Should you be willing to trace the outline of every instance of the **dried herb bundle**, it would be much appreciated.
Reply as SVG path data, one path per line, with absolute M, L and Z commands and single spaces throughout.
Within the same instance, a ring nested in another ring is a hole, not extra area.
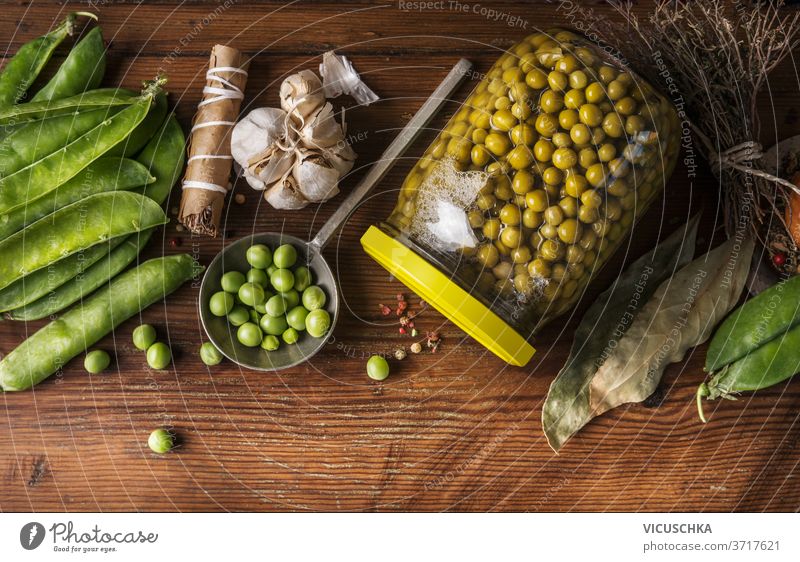
M 724 203 L 725 225 L 729 234 L 749 228 L 760 238 L 765 224 L 777 217 L 783 223 L 782 210 L 786 204 L 787 189 L 796 189 L 789 181 L 773 179 L 758 168 L 762 148 L 757 142 L 760 128 L 756 106 L 757 93 L 767 81 L 767 76 L 798 43 L 797 33 L 800 28 L 800 12 L 785 12 L 780 1 L 746 3 L 723 0 L 655 0 L 652 12 L 644 19 L 635 15 L 631 0 L 609 0 L 627 24 L 623 26 L 609 20 L 598 20 L 592 31 L 610 45 L 626 45 L 624 55 L 636 72 L 662 88 L 684 114 L 699 142 L 699 151 L 710 163 L 714 174 L 719 179 Z M 693 149 L 687 146 L 691 158 Z

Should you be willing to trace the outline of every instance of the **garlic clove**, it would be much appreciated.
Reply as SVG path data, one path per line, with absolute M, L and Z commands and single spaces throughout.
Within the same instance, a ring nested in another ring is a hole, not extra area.
M 334 145 L 344 139 L 344 131 L 341 125 L 336 121 L 333 107 L 331 103 L 326 103 L 324 107 L 314 115 L 302 126 L 297 131 L 301 142 L 310 148 L 326 148 Z
M 338 184 L 340 174 L 338 170 L 330 165 L 325 159 L 317 153 L 312 151 L 307 151 L 295 164 L 292 173 L 296 181 L 297 188 L 308 201 L 315 202 L 324 202 L 339 193 Z
M 307 206 L 308 202 L 296 188 L 295 179 L 290 175 L 284 180 L 277 183 L 265 192 L 265 198 L 269 204 L 276 209 L 291 210 L 300 209 Z

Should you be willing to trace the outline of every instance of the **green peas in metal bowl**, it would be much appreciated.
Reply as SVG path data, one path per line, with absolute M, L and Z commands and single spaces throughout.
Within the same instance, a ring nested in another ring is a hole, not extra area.
M 335 281 L 327 265 L 316 257 L 309 262 L 306 244 L 281 234 L 280 243 L 275 243 L 274 235 L 255 235 L 231 244 L 213 261 L 203 280 L 200 293 L 200 313 L 209 341 L 201 349 L 201 357 L 204 361 L 218 361 L 224 356 L 241 365 L 262 370 L 275 370 L 300 363 L 322 347 L 332 329 L 338 304 L 335 299 L 329 303 L 328 295 L 336 295 Z

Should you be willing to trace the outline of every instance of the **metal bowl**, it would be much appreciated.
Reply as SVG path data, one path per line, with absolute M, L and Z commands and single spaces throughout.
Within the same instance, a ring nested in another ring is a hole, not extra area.
M 310 254 L 308 244 L 299 238 L 281 233 L 262 233 L 245 237 L 229 245 L 218 254 L 207 268 L 201 284 L 198 304 L 201 321 L 208 338 L 224 356 L 240 366 L 259 371 L 277 371 L 295 366 L 309 359 L 322 349 L 333 332 L 338 316 L 339 301 L 337 284 L 332 271 L 322 256 L 315 253 Z M 209 301 L 212 295 L 221 290 L 221 277 L 225 272 L 236 270 L 246 273 L 251 267 L 245 257 L 247 248 L 254 244 L 265 244 L 273 250 L 279 246 L 287 243 L 292 244 L 298 252 L 298 264 L 305 264 L 311 271 L 313 284 L 320 286 L 325 291 L 327 298 L 326 309 L 331 317 L 331 325 L 326 335 L 320 338 L 315 338 L 301 331 L 299 342 L 289 345 L 282 342 L 278 350 L 269 352 L 258 347 L 250 348 L 239 343 L 236 336 L 237 327 L 230 324 L 225 317 L 217 317 L 210 312 Z

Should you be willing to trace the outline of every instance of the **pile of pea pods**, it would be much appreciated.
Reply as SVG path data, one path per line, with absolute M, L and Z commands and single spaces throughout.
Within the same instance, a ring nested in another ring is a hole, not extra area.
M 115 87 L 101 88 L 106 65 L 106 51 L 101 28 L 95 24 L 78 39 L 47 82 L 36 89 L 37 79 L 45 71 L 56 48 L 86 20 L 91 27 L 98 18 L 88 12 L 73 12 L 48 33 L 23 45 L 0 71 L 0 310 L 8 319 L 25 321 L 57 317 L 0 360 L 0 388 L 6 391 L 27 389 L 44 379 L 139 311 L 159 300 L 201 271 L 199 265 L 188 255 L 164 256 L 127 270 L 157 228 L 168 220 L 162 207 L 185 164 L 185 137 L 174 115 L 168 111 L 164 76 L 144 84 L 141 93 Z
M 706 421 L 702 406 L 702 399 L 714 400 L 718 398 L 733 399 L 741 392 L 760 390 L 779 384 L 800 371 L 800 277 L 793 277 L 769 288 L 748 301 L 731 314 L 719 327 L 712 340 L 707 353 L 705 370 L 713 375 L 710 379 L 699 386 L 696 394 L 698 411 L 701 421 Z

